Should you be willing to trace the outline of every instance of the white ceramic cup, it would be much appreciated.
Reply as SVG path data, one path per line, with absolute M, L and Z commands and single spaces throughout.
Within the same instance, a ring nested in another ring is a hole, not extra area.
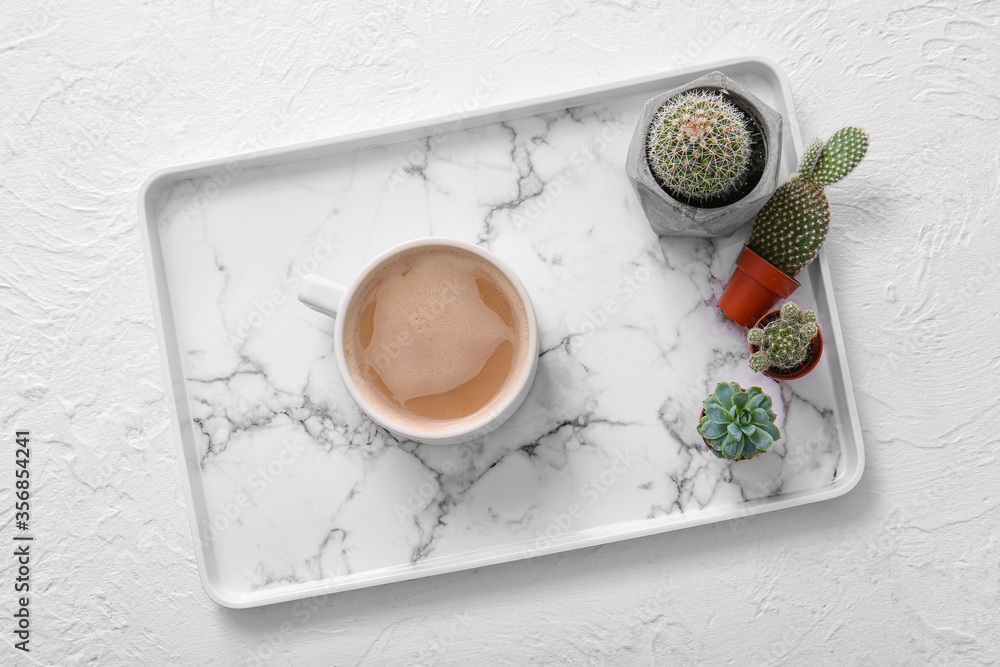
M 496 429 L 514 413 L 527 396 L 537 371 L 538 355 L 538 335 L 535 314 L 529 297 L 522 284 L 510 267 L 492 254 L 475 245 L 459 240 L 435 237 L 426 237 L 405 242 L 390 248 L 371 260 L 347 287 L 313 274 L 305 275 L 298 294 L 299 300 L 311 309 L 336 319 L 334 334 L 334 352 L 341 376 L 352 398 L 372 420 L 399 438 L 430 444 L 457 444 L 477 439 Z M 425 428 L 399 422 L 381 411 L 366 398 L 348 368 L 344 344 L 345 317 L 338 317 L 339 313 L 346 313 L 358 289 L 371 273 L 393 257 L 405 251 L 425 246 L 458 248 L 479 256 L 498 269 L 512 284 L 525 307 L 528 342 L 528 350 L 521 368 L 511 370 L 518 375 L 516 384 L 499 399 L 467 418 L 448 421 L 439 426 Z

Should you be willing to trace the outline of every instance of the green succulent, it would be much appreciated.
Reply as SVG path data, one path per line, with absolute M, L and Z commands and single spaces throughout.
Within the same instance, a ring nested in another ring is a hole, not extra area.
M 689 199 L 704 200 L 727 194 L 741 187 L 749 170 L 752 139 L 746 118 L 739 108 L 717 90 L 695 89 L 678 94 L 665 103 L 656 113 L 647 132 L 647 162 L 661 184 L 671 191 Z
M 856 127 L 845 127 L 838 131 L 825 144 L 816 138 L 804 154 L 797 173 L 791 175 L 790 180 L 777 189 L 755 218 L 748 244 L 749 248 L 790 277 L 794 277 L 815 257 L 827 236 L 830 215 L 828 198 L 823 190 L 824 186 L 836 182 L 851 172 L 864 156 L 870 139 L 865 131 Z
M 759 453 L 768 451 L 773 443 L 782 436 L 774 423 L 776 416 L 772 409 L 772 398 L 756 386 L 744 391 L 737 383 L 718 383 L 714 393 L 703 402 L 705 413 L 698 424 L 698 432 L 707 442 L 713 453 L 718 457 L 732 461 L 751 458 Z
M 749 366 L 756 372 L 772 369 L 787 371 L 799 367 L 806 359 L 812 341 L 819 331 L 815 311 L 801 311 L 795 303 L 787 302 L 781 307 L 779 317 L 764 326 L 750 329 L 747 334 L 747 340 L 758 349 L 749 359 Z

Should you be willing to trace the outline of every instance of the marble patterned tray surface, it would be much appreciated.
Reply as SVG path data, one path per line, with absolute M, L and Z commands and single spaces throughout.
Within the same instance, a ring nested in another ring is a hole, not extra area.
M 218 163 L 213 171 L 170 171 L 145 191 L 145 230 L 190 511 L 206 590 L 223 605 L 249 606 L 555 552 L 833 497 L 853 485 L 863 464 L 860 440 L 850 434 L 853 404 L 827 279 L 816 261 L 793 298 L 801 305 L 818 308 L 828 346 L 822 363 L 807 379 L 781 384 L 747 369 L 745 334 L 714 307 L 746 232 L 721 240 L 657 237 L 650 231 L 622 169 L 632 131 L 645 99 L 708 70 L 691 70 L 585 96 L 585 104 L 537 106 L 432 126 L 410 139 L 344 151 L 334 145 L 280 160 Z M 397 441 L 363 415 L 343 388 L 333 356 L 333 321 L 303 307 L 294 296 L 304 273 L 316 272 L 345 284 L 368 259 L 392 244 L 427 234 L 465 239 L 489 249 L 514 267 L 531 295 L 539 320 L 541 348 L 537 379 L 523 407 L 500 429 L 472 445 L 439 447 Z M 759 386 L 774 396 L 783 439 L 765 456 L 733 465 L 713 457 L 695 431 L 701 402 L 719 380 Z M 772 67 L 754 60 L 723 67 L 787 118 L 782 181 L 795 166 L 794 114 Z

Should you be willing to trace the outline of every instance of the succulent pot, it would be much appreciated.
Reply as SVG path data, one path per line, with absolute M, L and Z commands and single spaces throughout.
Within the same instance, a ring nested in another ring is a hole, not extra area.
M 720 237 L 729 235 L 752 219 L 776 190 L 782 143 L 782 117 L 744 87 L 720 72 L 716 71 L 647 101 L 630 143 L 626 165 L 627 175 L 653 231 L 659 235 L 670 236 Z M 650 125 L 659 109 L 672 98 L 681 93 L 698 89 L 719 91 L 731 101 L 747 119 L 752 138 L 750 174 L 740 188 L 734 192 L 713 200 L 702 201 L 682 200 L 671 195 L 659 182 L 649 166 L 647 156 L 647 137 Z
M 797 367 L 788 370 L 774 369 L 765 369 L 762 374 L 777 380 L 791 380 L 800 378 L 811 372 L 817 365 L 821 358 L 823 350 L 823 342 L 822 331 L 818 328 L 817 335 L 813 338 L 805 361 Z M 760 318 L 754 326 L 761 328 L 780 316 L 780 310 L 773 310 Z M 758 347 L 750 344 L 751 354 L 757 352 Z
M 771 310 L 778 301 L 791 295 L 801 285 L 798 281 L 780 271 L 745 245 L 737 258 L 734 271 L 717 304 L 727 317 L 744 327 L 749 328 L 766 313 Z
M 721 459 L 723 458 L 722 454 L 712 448 L 704 437 L 702 437 L 703 441 L 705 445 L 716 457 Z M 762 452 L 757 452 L 754 456 L 748 457 L 744 456 L 738 459 L 735 459 L 735 461 L 749 460 L 755 457 Z M 705 415 L 704 407 L 701 411 L 699 418 L 699 422 Z M 741 386 L 741 390 L 743 389 Z

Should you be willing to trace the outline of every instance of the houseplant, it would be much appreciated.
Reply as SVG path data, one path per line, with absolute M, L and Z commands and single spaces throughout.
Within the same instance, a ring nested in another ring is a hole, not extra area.
M 774 423 L 776 416 L 772 409 L 772 399 L 758 387 L 752 387 L 745 391 L 736 383 L 719 383 L 714 392 L 704 402 L 698 431 L 711 451 L 718 457 L 731 461 L 750 459 L 762 452 L 766 452 L 781 435 Z
M 650 225 L 656 234 L 711 237 L 725 236 L 752 219 L 776 188 L 781 149 L 782 117 L 734 80 L 716 71 L 647 101 L 630 143 L 626 171 Z
M 867 152 L 868 134 L 858 127 L 845 127 L 835 133 L 825 145 L 817 139 L 809 146 L 796 173 L 776 191 L 755 217 L 749 240 L 737 259 L 736 268 L 717 304 L 729 318 L 745 327 L 750 327 L 780 299 L 788 297 L 800 285 L 795 277 L 817 254 L 828 233 L 830 215 L 829 202 L 822 188 L 841 179 L 853 170 Z
M 752 353 L 749 360 L 750 369 L 776 379 L 786 380 L 797 379 L 811 372 L 819 362 L 823 348 L 823 341 L 815 312 L 810 310 L 802 311 L 795 303 L 788 301 L 780 308 L 763 316 L 747 334 Z
M 703 205 L 717 198 L 725 198 L 735 193 L 742 187 L 750 172 L 752 138 L 748 120 L 728 98 L 719 91 L 706 89 L 692 89 L 674 96 L 655 113 L 646 134 L 647 163 L 657 181 L 666 192 L 678 200 Z

